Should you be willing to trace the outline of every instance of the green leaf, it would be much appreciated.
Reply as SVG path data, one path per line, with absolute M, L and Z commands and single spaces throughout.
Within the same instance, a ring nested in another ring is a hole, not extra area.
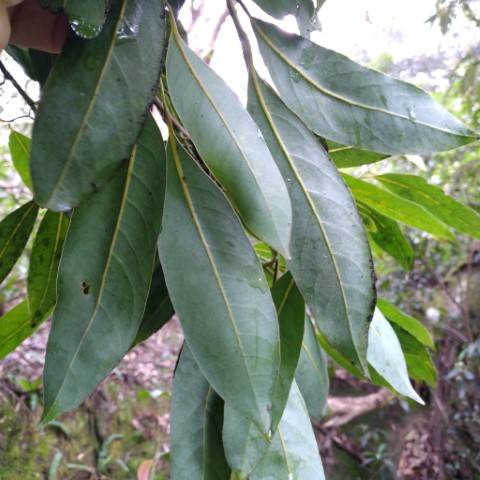
M 286 187 L 272 157 L 259 133 L 258 128 L 240 103 L 236 96 L 220 77 L 216 74 L 192 52 L 174 31 L 169 46 L 167 57 L 167 70 L 168 86 L 174 106 L 201 156 L 218 181 L 222 184 L 245 223 L 252 232 L 287 257 L 291 223 L 291 207 Z
M 30 176 L 29 163 L 30 139 L 19 132 L 12 130 L 9 137 L 9 145 L 12 161 L 14 166 L 21 178 L 24 184 L 32 191 L 32 185 Z
M 149 105 L 153 99 L 160 71 L 165 25 L 161 19 L 163 10 L 163 2 L 143 2 L 141 8 L 135 0 L 121 0 L 113 2 L 105 27 L 97 37 L 88 41 L 74 36 L 69 37 L 46 83 L 34 125 L 31 150 L 31 170 L 36 202 L 52 210 L 63 211 L 77 205 L 99 189 L 115 172 L 129 156 L 145 120 Z
M 163 271 L 160 264 L 158 264 L 153 274 L 152 280 L 144 314 L 135 338 L 132 343 L 132 347 L 145 340 L 160 329 L 170 320 L 174 313 L 174 311 L 166 285 Z
M 169 149 L 165 212 L 159 242 L 159 254 L 173 305 L 182 325 L 187 343 L 209 383 L 222 398 L 253 423 L 266 435 L 276 420 L 271 415 L 273 391 L 280 364 L 279 332 L 275 309 L 263 271 L 253 248 L 232 208 L 222 193 L 185 152 Z
M 410 382 L 406 363 L 401 346 L 393 328 L 380 311 L 376 308 L 369 330 L 369 343 L 367 357 L 369 363 L 381 377 L 387 381 L 397 392 L 410 398 L 423 405 L 423 401 L 415 391 Z
M 390 218 L 431 234 L 436 237 L 455 241 L 456 239 L 452 232 L 441 222 L 421 206 L 393 193 L 378 187 L 372 184 L 346 174 L 343 175 L 356 200 Z
M 305 36 L 308 36 L 310 32 L 319 29 L 317 22 L 316 14 L 323 4 L 325 0 L 321 0 L 315 1 L 316 5 L 310 0 L 297 0 L 293 2 L 290 0 L 254 0 L 266 13 L 278 19 L 282 19 L 287 15 L 291 15 L 295 18 L 301 34 Z
M 44 216 L 38 230 L 33 244 L 28 274 L 27 285 L 29 307 L 32 323 L 32 327 L 36 325 L 54 305 L 56 300 L 56 283 L 58 267 L 69 222 L 65 214 L 60 214 L 47 211 Z
M 54 13 L 64 11 L 68 16 L 71 27 L 79 37 L 90 39 L 98 35 L 102 29 L 105 22 L 107 10 L 109 5 L 109 0 L 39 0 L 40 5 Z M 135 28 L 127 23 L 122 28 Z
M 10 44 L 6 48 L 7 53 L 20 65 L 28 77 L 33 80 L 39 82 L 40 86 L 43 87 L 57 56 L 58 55 L 33 49 L 29 49 Z
M 428 184 L 424 178 L 415 175 L 397 174 L 392 174 L 381 175 L 374 177 L 395 194 L 404 198 L 421 206 L 442 222 L 460 232 L 471 236 L 480 239 L 480 214 L 466 205 L 445 194 L 441 188 Z
M 27 338 L 33 334 L 38 327 L 49 315 L 50 311 L 46 313 L 44 317 L 34 326 L 32 326 L 31 319 L 28 306 L 28 302 L 25 300 L 14 307 L 6 313 L 0 318 L 0 359 L 4 358 L 9 353 L 14 350 Z
M 270 436 L 266 436 L 254 423 L 250 421 L 243 415 L 226 403 L 225 408 L 223 430 L 223 440 L 225 455 L 230 466 L 236 478 L 250 478 L 251 473 L 266 453 L 270 445 L 271 441 Z
M 437 373 L 434 364 L 426 347 L 419 342 L 416 338 L 403 329 L 394 324 L 393 327 L 401 346 L 404 355 L 408 370 L 409 376 L 415 380 L 427 382 L 430 386 L 435 387 L 437 383 Z
M 290 272 L 284 275 L 276 282 L 271 290 L 277 313 L 280 331 L 280 343 L 281 361 L 279 374 L 275 388 L 275 400 L 272 406 L 272 414 L 274 418 L 281 418 L 287 401 L 298 363 L 301 351 L 304 334 L 305 303 L 301 294 Z
M 287 105 L 315 132 L 326 139 L 365 150 L 388 154 L 421 153 L 449 150 L 474 141 L 477 135 L 470 130 L 433 100 L 428 94 L 414 86 L 391 78 L 379 72 L 363 67 L 338 53 L 324 48 L 300 36 L 286 33 L 275 26 L 253 18 L 252 23 L 263 59 L 278 90 Z
M 321 480 L 325 478 L 316 440 L 304 401 L 297 386 L 294 381 L 284 414 L 270 446 L 266 454 L 249 478 L 251 480 L 290 479 L 301 480 Z
M 349 146 L 345 146 L 335 142 L 327 141 L 328 149 L 328 153 L 331 159 L 338 168 L 344 168 L 357 167 L 363 165 L 375 163 L 388 158 L 388 155 L 365 151 Z
M 389 302 L 380 298 L 377 301 L 377 306 L 386 318 L 391 322 L 399 326 L 406 331 L 422 344 L 434 350 L 434 343 L 430 333 L 426 327 L 419 321 L 413 317 L 406 314 Z
M 372 262 L 366 233 L 352 197 L 345 183 L 321 146 L 301 121 L 263 84 L 257 81 L 254 88 L 250 84 L 248 108 L 258 124 L 287 185 L 293 207 L 293 218 L 290 248 L 291 258 L 286 260 L 295 280 L 320 329 L 331 346 L 357 367 L 366 369 L 367 327 L 375 295 L 372 276 Z
M 381 214 L 358 201 L 359 210 L 362 215 L 366 215 L 368 219 L 372 221 L 375 227 L 375 231 L 369 231 L 369 236 L 378 247 L 389 254 L 399 262 L 405 270 L 411 270 L 413 265 L 414 255 L 413 249 L 410 243 L 405 237 L 396 222 Z
M 274 400 L 272 406 L 272 416 L 279 420 L 282 416 L 289 394 L 294 377 L 301 349 L 304 327 L 305 307 L 303 299 L 290 273 L 286 273 L 275 284 L 272 289 L 272 294 L 278 316 L 280 331 L 280 352 L 281 364 L 275 387 Z M 227 403 L 225 407 L 225 415 L 223 432 L 225 453 L 232 470 L 239 472 L 244 476 L 249 475 L 269 448 L 270 442 L 256 426 Z M 273 425 L 275 430 L 278 425 Z
M 223 413 L 224 407 L 223 400 L 217 395 L 203 375 L 196 362 L 187 344 L 184 344 L 175 373 L 173 384 L 171 424 L 171 480 L 195 479 L 204 480 L 225 480 L 230 478 L 230 470 L 223 452 L 222 435 Z
M 5 217 L 0 223 L 0 284 L 5 279 L 23 252 L 32 231 L 38 212 L 38 208 L 33 201 L 26 203 Z
M 283 19 L 287 15 L 298 15 L 300 9 L 306 10 L 311 17 L 314 13 L 315 7 L 312 0 L 300 0 L 293 2 L 290 0 L 254 0 L 254 2 L 270 15 L 278 19 Z
M 165 183 L 165 168 L 164 145 L 154 120 L 149 116 L 137 145 L 133 150 L 127 166 L 99 192 L 74 211 L 71 221 L 60 264 L 57 287 L 58 298 L 48 342 L 44 375 L 45 395 L 43 423 L 47 423 L 61 413 L 78 405 L 115 366 L 128 350 L 137 332 L 144 311 L 151 280 L 162 214 Z
M 327 400 L 329 389 L 328 364 L 325 353 L 321 348 L 317 339 L 313 325 L 308 316 L 305 316 L 305 331 L 303 340 L 301 353 L 295 375 L 295 379 L 306 404 L 310 416 L 319 419 L 324 415 L 327 404 Z

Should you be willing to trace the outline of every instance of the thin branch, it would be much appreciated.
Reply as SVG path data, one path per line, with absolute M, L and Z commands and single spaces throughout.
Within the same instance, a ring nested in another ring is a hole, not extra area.
M 207 54 L 202 57 L 206 64 L 210 64 L 211 58 L 212 58 L 217 40 L 222 27 L 229 15 L 228 7 L 225 9 L 219 18 L 213 31 L 211 40 L 209 44 L 209 49 Z
M 36 107 L 35 103 L 32 99 L 26 92 L 18 83 L 5 66 L 1 60 L 0 63 L 0 69 L 6 79 L 10 81 L 18 92 L 29 106 L 35 113 Z
M 165 106 L 161 99 L 157 97 L 155 97 L 154 102 L 155 105 L 164 116 L 168 116 L 176 130 L 178 130 L 184 139 L 189 139 L 190 137 L 188 133 L 176 118 L 172 115 L 170 113 L 165 107 Z

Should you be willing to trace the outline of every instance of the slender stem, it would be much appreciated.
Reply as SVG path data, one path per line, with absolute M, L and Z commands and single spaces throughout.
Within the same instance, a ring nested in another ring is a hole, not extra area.
M 247 69 L 251 72 L 253 68 L 253 57 L 251 48 L 250 43 L 246 34 L 242 27 L 236 10 L 234 4 L 233 0 L 227 0 L 227 6 L 235 27 L 237 31 L 242 48 L 243 53 Z
M 165 117 L 169 117 L 173 126 L 175 127 L 175 129 L 179 131 L 182 136 L 186 139 L 190 138 L 188 133 L 177 119 L 169 112 L 164 103 L 160 98 L 156 97 L 155 96 L 154 103 L 155 105 Z
M 1 60 L 0 62 L 0 69 L 6 79 L 10 81 L 18 92 L 29 106 L 35 113 L 36 107 L 35 103 L 22 87 L 18 83 L 5 66 Z

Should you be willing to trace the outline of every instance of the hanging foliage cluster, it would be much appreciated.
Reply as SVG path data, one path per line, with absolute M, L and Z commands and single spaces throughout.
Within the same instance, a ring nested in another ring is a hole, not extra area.
M 364 67 L 335 52 L 318 46 L 308 38 L 322 1 L 302 0 L 254 0 L 272 18 L 295 15 L 301 35 L 287 33 L 273 24 L 253 17 L 241 2 L 226 1 L 242 44 L 249 74 L 247 109 L 224 81 L 190 49 L 176 20 L 182 1 L 120 0 L 39 0 L 47 10 L 68 14 L 72 29 L 61 54 L 53 57 L 11 46 L 9 52 L 42 87 L 31 140 L 12 130 L 10 141 L 12 161 L 34 197 L 0 222 L 0 274 L 3 281 L 21 254 L 41 214 L 31 250 L 27 298 L 0 318 L 0 356 L 12 351 L 54 311 L 45 362 L 43 425 L 80 404 L 131 348 L 161 328 L 176 311 L 186 338 L 174 377 L 171 422 L 171 479 L 322 479 L 324 473 L 309 418 L 324 415 L 329 384 L 325 352 L 352 373 L 422 402 L 408 378 L 435 384 L 436 375 L 428 350 L 434 346 L 426 327 L 376 295 L 371 248 L 383 250 L 408 270 L 413 264 L 413 250 L 398 223 L 405 224 L 447 241 L 455 241 L 454 230 L 480 238 L 480 215 L 419 177 L 392 173 L 365 179 L 347 174 L 343 168 L 371 163 L 399 154 L 415 154 L 452 149 L 476 140 L 476 135 L 419 88 Z M 251 46 L 254 38 L 269 73 L 268 83 L 259 75 Z M 163 138 L 157 124 L 161 116 L 168 132 Z M 244 34 L 246 24 L 253 34 Z

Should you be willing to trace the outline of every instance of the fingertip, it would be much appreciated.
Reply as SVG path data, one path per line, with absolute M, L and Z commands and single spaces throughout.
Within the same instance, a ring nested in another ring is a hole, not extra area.
M 60 14 L 62 15 L 57 15 L 52 33 L 51 44 L 51 53 L 60 53 L 64 44 L 70 28 L 68 19 L 66 15 Z

